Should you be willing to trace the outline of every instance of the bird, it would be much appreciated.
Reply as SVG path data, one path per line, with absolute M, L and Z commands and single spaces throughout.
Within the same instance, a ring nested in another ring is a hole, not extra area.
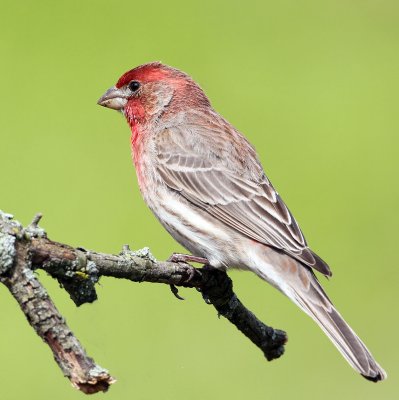
M 159 221 L 174 239 L 189 251 L 194 258 L 205 259 L 210 266 L 223 270 L 234 268 L 251 271 L 284 294 L 316 322 L 352 367 L 366 379 L 376 382 L 386 379 L 387 374 L 375 360 L 365 345 L 339 313 L 320 284 L 315 271 L 327 277 L 333 275 L 327 263 L 311 250 L 297 222 L 266 175 L 255 149 L 244 136 L 219 114 L 215 111 L 203 90 L 188 74 L 159 62 L 151 62 L 134 68 L 123 74 L 117 81 L 98 101 L 99 105 L 119 111 L 124 115 L 131 130 L 131 150 L 139 186 L 143 199 Z

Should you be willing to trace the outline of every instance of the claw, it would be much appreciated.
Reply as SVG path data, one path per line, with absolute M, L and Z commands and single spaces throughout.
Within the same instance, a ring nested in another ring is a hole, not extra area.
M 169 285 L 172 292 L 175 297 L 180 300 L 185 300 L 184 298 L 179 295 L 178 290 L 178 289 L 175 285 L 171 284 Z

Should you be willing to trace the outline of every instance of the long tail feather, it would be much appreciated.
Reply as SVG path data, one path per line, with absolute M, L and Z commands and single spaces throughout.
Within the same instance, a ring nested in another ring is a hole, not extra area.
M 365 345 L 352 329 L 346 322 L 325 295 L 320 287 L 321 291 L 319 293 L 319 305 L 302 294 L 294 292 L 295 302 L 313 319 L 314 319 L 353 368 L 367 379 L 376 382 L 384 379 L 387 377 L 386 373 L 375 360 Z
M 270 282 L 284 293 L 317 323 L 330 339 L 350 365 L 366 379 L 376 382 L 386 378 L 387 374 L 375 360 L 365 345 L 352 329 L 345 321 L 336 309 L 319 283 L 313 272 L 296 261 L 292 259 L 287 263 L 287 260 L 278 267 L 273 267 L 269 263 L 262 268 L 258 268 L 258 275 L 262 278 Z M 270 271 L 271 267 L 274 271 Z

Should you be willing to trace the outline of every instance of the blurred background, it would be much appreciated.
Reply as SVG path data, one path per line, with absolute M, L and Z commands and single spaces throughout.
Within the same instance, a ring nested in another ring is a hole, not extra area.
M 103 279 L 98 289 L 99 301 L 77 309 L 56 283 L 40 272 L 40 277 L 70 325 L 93 358 L 119 379 L 108 393 L 95 395 L 99 399 L 237 399 L 250 398 L 396 399 L 399 392 L 398 310 L 398 178 L 399 4 L 396 0 L 309 1 L 210 1 L 192 2 L 74 1 L 63 2 L 43 1 L 2 1 L 0 17 L 0 115 L 0 208 L 27 224 L 38 210 L 44 213 L 42 224 L 52 240 L 105 252 L 118 253 L 125 242 L 137 249 L 148 245 L 159 260 L 183 249 L 162 229 L 141 199 L 130 157 L 129 130 L 121 115 L 95 105 L 98 98 L 127 70 L 142 63 L 159 60 L 188 72 L 205 89 L 215 108 L 248 137 L 258 150 L 266 172 L 300 223 L 311 246 L 331 265 L 334 275 L 332 280 L 320 279 L 337 306 L 386 370 L 390 379 L 380 384 L 369 383 L 353 372 L 317 326 L 278 292 L 249 273 L 231 272 L 237 294 L 245 304 L 265 322 L 288 331 L 289 339 L 284 357 L 269 364 L 259 350 L 203 302 L 199 293 L 183 289 L 184 303 L 174 298 L 167 286 Z M 75 399 L 84 398 L 63 377 L 46 346 L 36 336 L 4 287 L 0 287 L 1 308 L 0 351 L 0 399 Z

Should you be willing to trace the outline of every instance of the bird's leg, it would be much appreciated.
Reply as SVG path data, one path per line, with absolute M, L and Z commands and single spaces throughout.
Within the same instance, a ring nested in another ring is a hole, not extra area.
M 168 259 L 167 261 L 177 263 L 181 262 L 185 263 L 190 262 L 194 262 L 204 264 L 208 264 L 208 260 L 204 258 L 191 255 L 184 254 L 178 253 L 173 253 Z M 179 299 L 179 300 L 183 300 L 185 299 L 178 294 L 178 289 L 175 285 L 171 284 L 170 288 L 175 297 Z M 191 269 L 188 278 L 184 281 L 186 282 L 190 282 L 193 278 L 195 273 L 195 269 Z
M 207 264 L 210 262 L 205 258 L 196 256 L 178 253 L 173 253 L 168 259 L 167 261 L 176 263 L 181 262 L 187 263 L 188 262 L 194 262 L 203 264 Z

